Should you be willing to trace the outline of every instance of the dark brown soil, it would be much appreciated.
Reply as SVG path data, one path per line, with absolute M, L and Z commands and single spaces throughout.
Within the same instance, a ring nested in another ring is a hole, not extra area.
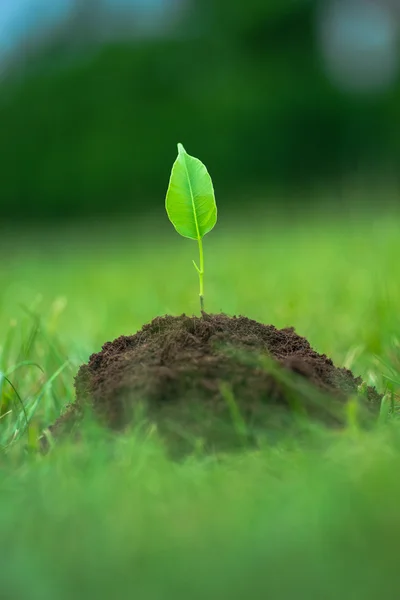
M 308 418 L 339 428 L 345 419 L 345 407 L 349 398 L 357 395 L 357 388 L 363 382 L 348 370 L 335 367 L 330 359 L 314 351 L 306 339 L 296 334 L 293 328 L 278 330 L 273 325 L 264 325 L 244 317 L 229 317 L 223 314 L 213 315 L 203 314 L 202 318 L 184 316 L 176 317 L 168 316 L 156 318 L 133 336 L 122 336 L 112 342 L 105 343 L 101 352 L 92 355 L 88 364 L 81 367 L 76 378 L 76 401 L 50 429 L 55 439 L 78 423 L 87 406 L 91 406 L 96 416 L 111 429 L 119 431 L 137 422 L 145 409 L 147 419 L 155 424 L 173 453 L 192 447 L 201 439 L 208 449 L 227 449 L 238 445 L 238 441 L 255 442 L 259 435 L 285 428 Z M 377 415 L 381 398 L 374 389 L 368 388 L 367 393 L 359 399 L 362 419 Z

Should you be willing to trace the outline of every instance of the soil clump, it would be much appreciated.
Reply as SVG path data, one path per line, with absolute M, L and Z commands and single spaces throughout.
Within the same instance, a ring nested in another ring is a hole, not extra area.
M 303 420 L 315 420 L 331 427 L 341 427 L 345 422 L 348 399 L 357 396 L 358 386 L 363 382 L 346 369 L 336 367 L 329 358 L 314 351 L 306 339 L 296 334 L 293 328 L 278 329 L 244 317 L 229 317 L 223 314 L 210 315 L 203 313 L 203 317 L 173 316 L 158 317 L 132 336 L 122 336 L 112 342 L 108 342 L 81 367 L 76 378 L 76 400 L 49 429 L 55 439 L 75 428 L 88 406 L 104 425 L 117 432 L 135 424 L 141 409 L 145 410 L 146 419 L 155 424 L 171 453 L 177 455 L 190 451 L 199 440 L 209 450 L 228 450 L 243 442 L 256 443 L 259 435 L 285 430 Z M 379 412 L 381 396 L 371 387 L 359 399 L 361 421 L 367 423 L 373 421 Z

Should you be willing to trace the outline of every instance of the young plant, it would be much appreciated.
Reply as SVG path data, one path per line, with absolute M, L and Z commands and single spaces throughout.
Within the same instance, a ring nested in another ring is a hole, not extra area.
M 182 144 L 178 144 L 178 156 L 173 166 L 166 198 L 166 210 L 170 220 L 179 234 L 183 236 L 197 241 L 199 249 L 199 267 L 195 261 L 192 261 L 199 275 L 200 297 L 200 308 L 203 313 L 204 307 L 204 257 L 202 240 L 205 234 L 212 230 L 217 220 L 217 210 L 212 180 L 204 164 L 199 160 L 187 154 Z

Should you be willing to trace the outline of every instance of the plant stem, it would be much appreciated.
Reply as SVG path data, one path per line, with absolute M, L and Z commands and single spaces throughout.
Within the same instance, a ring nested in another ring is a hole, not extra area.
M 204 284 L 203 280 L 204 276 L 204 259 L 202 242 L 202 238 L 199 237 L 198 240 L 199 250 L 200 268 L 193 259 L 193 264 L 199 276 L 200 292 L 199 296 L 200 298 L 200 306 L 202 314 L 204 310 Z
M 202 238 L 198 238 L 199 250 L 199 256 L 200 268 L 198 269 L 199 279 L 200 293 L 199 291 L 201 313 L 202 312 L 204 311 L 204 258 L 203 251 Z

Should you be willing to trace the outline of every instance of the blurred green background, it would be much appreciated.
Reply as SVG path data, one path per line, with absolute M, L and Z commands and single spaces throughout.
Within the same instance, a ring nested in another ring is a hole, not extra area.
M 0 9 L 0 27 L 3 31 L 0 97 L 1 210 L 3 220 L 30 221 L 152 212 L 163 200 L 178 140 L 209 166 L 221 206 L 262 198 L 262 203 L 272 203 L 284 193 L 296 197 L 303 205 L 312 190 L 355 181 L 365 186 L 383 178 L 397 189 L 397 166 L 400 147 L 400 88 L 398 74 L 398 34 L 400 15 L 395 2 L 351 0 L 246 0 L 56 0 L 4 0 Z M 323 195 L 320 202 L 332 202 L 332 196 Z

